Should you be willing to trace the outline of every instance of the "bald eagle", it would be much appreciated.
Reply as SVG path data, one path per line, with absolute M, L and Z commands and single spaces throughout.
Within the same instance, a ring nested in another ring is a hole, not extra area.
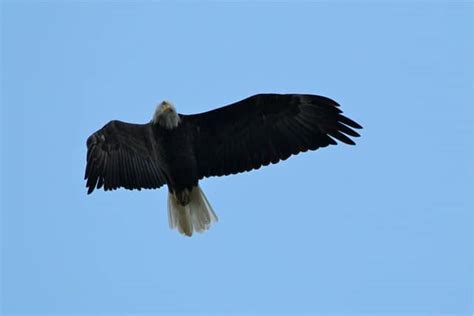
M 127 189 L 156 189 L 166 184 L 168 188 L 168 214 L 170 227 L 187 236 L 208 229 L 212 223 L 217 221 L 217 217 L 197 182 L 204 177 L 228 175 L 248 171 L 279 162 L 299 153 L 337 144 L 336 140 L 352 145 L 356 144 L 347 136 L 358 137 L 356 130 L 362 128 L 359 124 L 341 114 L 338 103 L 328 97 L 305 94 L 258 94 L 232 104 L 203 113 L 190 115 L 179 114 L 172 103 L 165 101 L 158 104 L 150 122 L 145 124 L 134 124 L 113 120 L 87 138 L 87 163 L 85 173 L 86 186 L 90 195 L 95 189 L 114 190 L 120 187 Z

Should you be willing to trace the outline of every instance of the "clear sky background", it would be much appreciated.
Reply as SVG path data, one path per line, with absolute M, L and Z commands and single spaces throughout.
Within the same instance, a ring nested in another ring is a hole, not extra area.
M 25 314 L 89 315 L 98 314 L 215 315 L 374 314 L 407 315 L 436 314 L 471 315 L 474 307 L 474 4 L 465 2 L 343 2 L 215 3 L 108 2 L 4 1 L 1 7 L 1 134 L 1 308 L 4 315 Z M 365 127 L 356 147 L 340 145 L 293 157 L 283 163 L 236 176 L 206 179 L 200 183 L 221 220 L 211 230 L 188 239 L 169 229 L 166 208 L 167 190 L 97 192 L 87 197 L 83 178 L 87 137 L 113 118 L 136 123 L 149 121 L 157 102 L 169 98 L 181 113 L 195 113 L 221 106 L 260 92 L 324 94 L 340 102 L 345 113 Z

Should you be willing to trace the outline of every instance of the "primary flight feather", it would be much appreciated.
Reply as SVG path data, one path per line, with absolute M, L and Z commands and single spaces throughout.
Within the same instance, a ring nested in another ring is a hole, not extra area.
M 204 177 L 228 175 L 260 168 L 271 163 L 276 163 L 298 153 L 337 144 L 336 140 L 351 145 L 355 144 L 351 138 L 360 136 L 354 129 L 362 128 L 359 124 L 343 115 L 338 103 L 326 97 L 306 94 L 258 94 L 229 105 L 203 113 L 191 115 L 179 114 L 170 102 L 164 101 L 158 105 L 150 122 L 146 124 L 132 124 L 114 120 L 90 136 L 87 141 L 87 162 L 85 176 L 89 195 L 95 189 L 114 190 L 120 187 L 128 189 L 156 189 L 166 184 L 168 188 L 168 214 L 171 228 L 176 228 L 184 235 L 191 236 L 194 231 L 200 232 L 208 229 L 213 222 L 217 221 L 217 217 L 204 194 L 198 185 L 198 181 Z

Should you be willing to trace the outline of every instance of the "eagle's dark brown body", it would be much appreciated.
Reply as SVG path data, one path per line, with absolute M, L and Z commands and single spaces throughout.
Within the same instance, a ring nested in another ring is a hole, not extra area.
M 152 126 L 158 147 L 162 148 L 161 160 L 163 164 L 162 170 L 165 175 L 168 187 L 170 191 L 178 196 L 181 203 L 185 205 L 188 198 L 183 192 L 187 189 L 189 191 L 194 187 L 198 185 L 199 178 L 198 167 L 194 145 L 194 134 L 190 132 L 191 128 L 186 120 L 182 120 L 182 123 L 175 128 L 170 130 L 157 125 Z

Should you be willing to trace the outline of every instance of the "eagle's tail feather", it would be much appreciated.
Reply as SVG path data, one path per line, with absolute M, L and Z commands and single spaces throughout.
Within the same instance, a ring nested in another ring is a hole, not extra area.
M 192 188 L 191 192 L 189 194 L 189 203 L 184 206 L 180 204 L 174 194 L 169 193 L 168 198 L 168 211 L 170 228 L 174 229 L 177 228 L 180 233 L 188 236 L 192 236 L 193 232 L 202 232 L 210 227 L 213 222 L 217 222 L 218 219 L 206 197 L 198 185 Z

